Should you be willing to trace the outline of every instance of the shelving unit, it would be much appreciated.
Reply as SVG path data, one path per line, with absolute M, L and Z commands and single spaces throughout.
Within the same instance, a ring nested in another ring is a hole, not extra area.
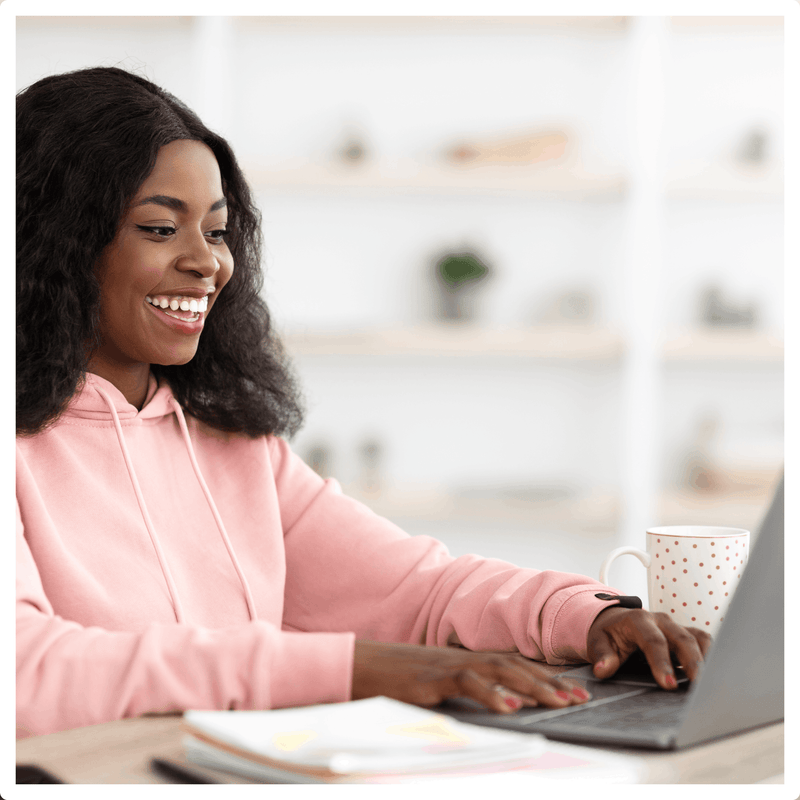
M 718 364 L 763 364 L 782 365 L 784 356 L 784 343 L 778 338 L 765 332 L 746 330 L 717 330 L 699 329 L 679 335 L 669 340 L 664 347 L 663 356 L 665 361 L 671 364 L 680 363 L 689 364 L 693 363 Z
M 578 533 L 606 536 L 614 533 L 621 521 L 622 499 L 618 493 L 597 491 L 550 500 L 527 500 L 521 497 L 505 496 L 499 490 L 496 496 L 477 495 L 426 486 L 414 488 L 396 487 L 380 492 L 366 492 L 356 484 L 343 487 L 347 494 L 365 503 L 379 515 L 406 522 L 445 522 L 479 524 L 501 530 L 505 527 L 536 529 L 560 529 L 571 534 Z M 754 483 L 719 492 L 696 493 L 675 488 L 662 491 L 658 496 L 655 517 L 660 525 L 716 525 L 744 527 L 755 534 L 766 504 L 771 500 L 769 488 L 774 481 L 774 473 L 754 475 Z
M 370 331 L 291 334 L 284 338 L 288 347 L 295 355 L 421 356 L 435 358 L 448 356 L 466 358 L 486 356 L 537 359 L 551 359 L 616 361 L 622 353 L 622 338 L 610 330 L 594 326 L 556 325 L 525 329 L 492 328 L 455 324 L 449 325 L 431 325 L 397 329 L 377 329 Z
M 782 202 L 784 186 L 782 164 L 778 163 L 751 167 L 733 162 L 723 162 L 712 164 L 701 162 L 692 163 L 688 162 L 667 177 L 666 195 L 670 200 L 685 201 L 689 200 L 731 203 L 752 202 Z
M 625 355 L 625 341 L 620 334 L 599 326 L 564 324 L 515 329 L 455 324 L 434 324 L 406 328 L 347 331 L 312 331 L 288 333 L 283 338 L 290 352 L 297 356 L 411 356 L 472 358 L 481 356 L 616 362 Z M 783 364 L 784 344 L 778 337 L 760 331 L 697 329 L 673 336 L 664 343 L 661 357 L 665 363 L 759 364 Z
M 753 167 L 729 159 L 687 161 L 668 167 L 638 167 L 588 170 L 575 150 L 558 163 L 526 167 L 487 166 L 468 168 L 407 158 L 387 162 L 377 153 L 365 164 L 295 162 L 282 165 L 248 164 L 247 174 L 265 198 L 334 196 L 372 203 L 408 196 L 435 197 L 444 205 L 468 197 L 528 201 L 553 199 L 586 203 L 611 202 L 634 212 L 627 236 L 622 279 L 631 312 L 621 326 L 563 324 L 521 327 L 418 324 L 360 329 L 294 330 L 285 338 L 289 351 L 304 363 L 343 356 L 390 364 L 400 357 L 425 363 L 434 358 L 473 365 L 478 377 L 488 357 L 495 363 L 519 363 L 535 371 L 538 364 L 560 364 L 578 371 L 597 364 L 617 371 L 625 441 L 620 489 L 547 502 L 508 501 L 496 496 L 468 497 L 450 489 L 387 487 L 381 495 L 360 494 L 357 486 L 347 488 L 381 514 L 406 521 L 475 521 L 577 531 L 629 541 L 655 518 L 662 524 L 719 520 L 725 507 L 754 522 L 766 498 L 763 491 L 747 498 L 703 495 L 663 488 L 652 462 L 660 423 L 659 384 L 675 366 L 735 370 L 755 366 L 781 369 L 784 347 L 780 336 L 757 330 L 691 329 L 673 332 L 666 340 L 655 326 L 656 279 L 669 276 L 669 265 L 658 263 L 666 211 L 683 203 L 723 205 L 783 202 L 782 163 L 774 159 Z M 638 84 L 638 80 L 669 80 L 668 66 L 654 72 L 651 57 L 654 46 L 665 59 L 670 36 L 691 35 L 714 28 L 713 21 L 676 18 L 663 23 L 624 18 L 603 24 L 558 22 L 569 35 L 614 36 L 625 45 L 630 104 L 640 104 L 641 124 L 663 112 L 663 98 Z M 405 19 L 394 31 L 478 31 L 465 19 L 458 30 L 431 19 L 415 24 Z M 522 35 L 548 22 L 529 20 L 496 28 L 505 35 Z M 773 31 L 775 19 L 757 19 L 749 29 Z M 747 30 L 747 25 L 714 23 L 723 30 Z M 376 33 L 393 27 L 369 20 Z M 351 31 L 358 26 L 339 21 L 337 29 Z M 644 158 L 656 157 L 649 143 Z M 643 276 L 642 263 L 648 264 L 649 275 Z
M 516 16 L 512 15 L 495 17 L 486 16 L 320 16 L 243 16 L 231 18 L 238 29 L 259 29 L 274 32 L 322 32 L 326 34 L 356 31 L 397 34 L 416 33 L 440 33 L 455 34 L 474 32 L 482 35 L 500 33 L 504 36 L 543 30 L 547 31 L 560 30 L 575 34 L 587 33 L 593 36 L 608 34 L 617 35 L 625 32 L 630 27 L 630 16 Z
M 263 193 L 304 192 L 337 192 L 356 190 L 369 193 L 419 193 L 440 195 L 512 193 L 562 197 L 575 200 L 621 198 L 627 185 L 623 176 L 614 174 L 594 174 L 575 164 L 555 164 L 551 166 L 514 167 L 502 166 L 459 167 L 417 164 L 409 160 L 402 164 L 324 165 L 305 164 L 292 168 L 280 169 L 246 165 L 245 171 L 249 181 Z
M 392 487 L 380 492 L 367 492 L 354 484 L 343 487 L 347 494 L 365 503 L 377 513 L 390 519 L 417 522 L 447 522 L 478 524 L 501 529 L 505 527 L 562 528 L 574 533 L 584 532 L 605 535 L 614 532 L 620 520 L 620 498 L 616 493 L 595 491 L 586 494 L 570 493 L 554 499 L 526 497 L 524 491 L 501 490 L 475 492 L 451 490 L 441 487 Z

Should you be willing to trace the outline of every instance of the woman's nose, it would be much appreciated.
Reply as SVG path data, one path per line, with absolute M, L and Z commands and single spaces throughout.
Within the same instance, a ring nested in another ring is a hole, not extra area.
M 213 252 L 211 247 L 203 235 L 192 238 L 179 258 L 176 267 L 182 271 L 192 271 L 203 277 L 208 277 L 220 270 L 220 264 Z

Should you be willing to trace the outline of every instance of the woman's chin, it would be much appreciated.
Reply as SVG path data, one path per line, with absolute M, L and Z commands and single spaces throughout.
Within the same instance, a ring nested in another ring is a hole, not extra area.
M 184 349 L 162 356 L 150 362 L 162 366 L 177 366 L 187 364 L 193 359 L 196 354 L 197 348 L 195 347 L 190 350 Z

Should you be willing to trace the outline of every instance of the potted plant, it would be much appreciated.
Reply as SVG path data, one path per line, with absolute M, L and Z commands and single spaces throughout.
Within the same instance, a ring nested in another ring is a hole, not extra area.
M 446 320 L 468 321 L 474 319 L 476 311 L 475 304 L 477 287 L 489 277 L 491 270 L 481 257 L 471 250 L 449 252 L 440 257 L 434 264 L 434 271 L 439 289 L 439 316 Z

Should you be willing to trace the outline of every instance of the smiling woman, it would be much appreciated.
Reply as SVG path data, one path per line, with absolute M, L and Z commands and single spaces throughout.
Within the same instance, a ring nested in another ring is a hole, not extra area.
M 270 433 L 294 434 L 303 422 L 298 391 L 260 292 L 262 286 L 260 217 L 231 148 L 178 99 L 141 77 L 116 68 L 94 68 L 45 78 L 20 93 L 17 100 L 17 434 L 35 434 L 59 416 L 82 382 L 92 358 L 99 370 L 105 353 L 120 376 L 141 395 L 142 375 L 164 376 L 184 408 L 219 429 L 244 431 L 252 436 Z M 100 297 L 102 285 L 117 281 L 119 259 L 139 259 L 135 270 L 174 270 L 175 275 L 141 279 L 145 295 L 158 290 L 164 298 L 184 287 L 189 298 L 218 279 L 199 278 L 184 268 L 199 257 L 205 273 L 215 257 L 231 278 L 225 292 L 208 296 L 217 313 L 203 317 L 203 335 L 193 343 L 197 351 L 182 362 L 174 359 L 191 344 L 161 344 L 163 357 L 151 358 L 149 370 L 120 370 L 126 359 L 120 340 L 136 334 L 141 307 L 103 310 L 107 303 L 122 304 L 122 297 Z M 202 191 L 204 207 L 199 207 L 193 192 Z M 202 226 L 202 240 L 192 238 Z M 131 249 L 137 241 L 143 249 Z
M 260 293 L 260 221 L 231 149 L 177 99 L 138 76 L 113 68 L 98 68 L 43 79 L 19 94 L 17 105 L 17 672 L 17 735 L 25 736 L 148 713 L 193 709 L 268 708 L 331 702 L 382 695 L 426 706 L 464 695 L 506 714 L 528 704 L 561 708 L 588 700 L 585 690 L 548 675 L 530 660 L 594 662 L 596 675 L 606 677 L 640 647 L 663 688 L 675 688 L 671 651 L 693 679 L 711 639 L 703 631 L 679 628 L 669 617 L 623 606 L 621 593 L 580 575 L 527 569 L 473 555 L 452 558 L 442 544 L 426 536 L 410 536 L 342 494 L 336 481 L 322 479 L 294 455 L 283 436 L 296 432 L 302 418 L 297 393 Z

